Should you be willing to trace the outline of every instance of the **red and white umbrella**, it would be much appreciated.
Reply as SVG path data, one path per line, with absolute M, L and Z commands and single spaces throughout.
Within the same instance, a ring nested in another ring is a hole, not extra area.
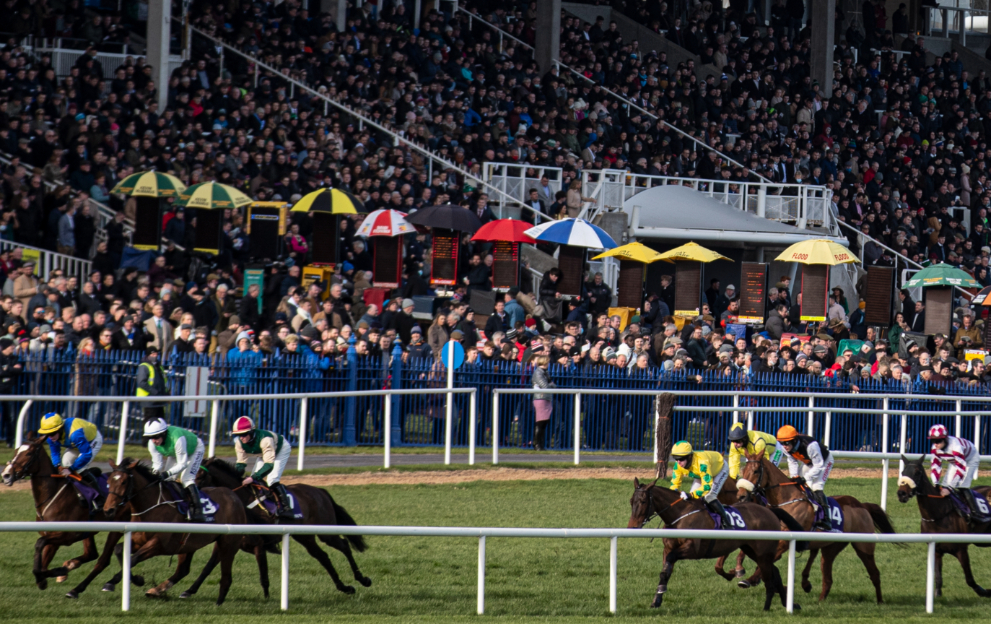
M 373 212 L 368 215 L 357 230 L 356 235 L 365 237 L 378 236 L 392 237 L 414 232 L 416 228 L 405 220 L 406 213 L 390 209 L 381 209 Z

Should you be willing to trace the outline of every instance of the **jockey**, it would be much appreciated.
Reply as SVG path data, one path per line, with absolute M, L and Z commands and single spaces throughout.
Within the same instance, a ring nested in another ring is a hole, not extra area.
M 190 506 L 190 521 L 195 522 L 204 522 L 200 492 L 194 481 L 205 453 L 203 442 L 193 433 L 185 429 L 168 425 L 161 417 L 145 422 L 143 437 L 148 440 L 148 449 L 152 457 L 152 470 L 164 480 L 177 480 L 185 487 Z M 165 466 L 170 458 L 173 466 L 166 471 Z
M 231 435 L 235 437 L 236 467 L 239 474 L 244 475 L 250 455 L 258 456 L 252 474 L 244 478 L 243 485 L 264 481 L 275 495 L 275 500 L 278 510 L 278 516 L 283 519 L 293 519 L 293 514 L 289 497 L 284 485 L 280 483 L 280 478 L 290 459 L 291 448 L 289 443 L 282 435 L 257 428 L 250 417 L 243 416 L 236 419 Z
M 963 497 L 972 512 L 981 515 L 970 486 L 977 474 L 979 463 L 979 453 L 970 441 L 957 437 L 948 435 L 948 430 L 943 424 L 937 424 L 930 428 L 928 436 L 932 443 L 931 479 L 934 485 L 939 486 L 942 480 L 941 493 L 945 496 L 954 490 Z M 970 521 L 969 517 L 965 520 Z
M 748 431 L 742 423 L 737 423 L 732 426 L 728 436 L 730 441 L 729 458 L 729 478 L 736 479 L 740 476 L 741 462 L 746 454 L 755 455 L 762 454 L 776 466 L 784 456 L 784 450 L 773 435 L 755 430 Z
M 722 517 L 722 529 L 732 529 L 732 523 L 718 498 L 719 493 L 729 474 L 721 454 L 711 451 L 694 451 L 690 443 L 686 441 L 680 441 L 673 446 L 671 456 L 677 464 L 671 485 L 672 490 L 680 490 L 684 476 L 693 479 L 690 491 L 692 497 L 703 500 L 709 510 Z M 687 500 L 688 496 L 685 492 L 681 492 L 681 498 Z
M 52 412 L 44 415 L 37 433 L 45 437 L 49 446 L 52 464 L 59 473 L 66 476 L 74 472 L 89 482 L 89 484 L 99 490 L 95 478 L 91 473 L 81 474 L 89 465 L 102 447 L 103 436 L 95 425 L 83 419 L 71 417 L 64 420 L 58 413 Z M 64 444 L 65 454 L 61 453 Z
M 833 460 L 827 448 L 811 437 L 802 435 L 791 425 L 785 425 L 778 430 L 776 438 L 781 445 L 788 459 L 790 477 L 794 479 L 800 484 L 807 484 L 823 512 L 822 518 L 817 526 L 821 530 L 830 531 L 829 507 L 824 491 L 824 487 L 833 466 Z

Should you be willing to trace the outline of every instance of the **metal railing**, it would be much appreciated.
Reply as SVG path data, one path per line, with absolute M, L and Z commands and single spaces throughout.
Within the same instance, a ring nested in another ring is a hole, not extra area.
M 36 262 L 36 274 L 42 281 L 47 281 L 50 274 L 53 270 L 60 270 L 67 276 L 74 276 L 80 278 L 80 283 L 88 276 L 91 271 L 92 264 L 90 260 L 86 260 L 11 241 L 1 240 L 0 245 L 0 250 L 11 251 L 18 249 L 22 250 L 22 260 L 30 260 Z
M 121 522 L 0 522 L 0 532 L 118 532 L 123 534 L 122 573 L 122 611 L 130 611 L 130 600 L 133 533 L 167 533 L 225 535 L 282 535 L 281 554 L 280 607 L 284 612 L 289 609 L 290 536 L 295 535 L 354 535 L 369 536 L 478 538 L 477 589 L 476 613 L 482 615 L 485 611 L 486 537 L 511 538 L 608 539 L 610 543 L 609 566 L 609 611 L 617 613 L 618 573 L 618 539 L 696 539 L 788 542 L 786 594 L 786 611 L 793 614 L 797 545 L 798 541 L 857 543 L 924 543 L 928 545 L 925 606 L 927 614 L 934 612 L 936 543 L 991 544 L 991 535 L 955 534 L 897 534 L 766 531 L 742 531 L 671 529 L 559 528 L 376 526 L 314 525 L 257 525 Z
M 248 61 L 254 65 L 255 79 L 257 84 L 260 69 L 270 72 L 275 79 L 284 81 L 290 85 L 290 98 L 296 89 L 302 89 L 313 97 L 324 102 L 325 114 L 328 106 L 332 106 L 341 112 L 359 121 L 359 127 L 368 126 L 389 135 L 397 145 L 402 144 L 426 158 L 428 166 L 428 179 L 432 179 L 434 164 L 455 172 L 466 180 L 470 180 L 483 188 L 500 203 L 509 202 L 517 205 L 523 210 L 531 211 L 537 223 L 545 216 L 533 211 L 530 207 L 514 198 L 505 194 L 498 188 L 453 162 L 439 156 L 429 149 L 409 139 L 384 125 L 379 123 L 346 105 L 342 102 L 331 98 L 306 84 L 286 74 L 281 70 L 235 48 L 223 41 L 191 25 L 187 27 L 191 32 L 203 37 L 219 46 L 223 49 Z
M 555 65 L 583 81 L 600 86 L 605 93 L 656 122 L 662 123 L 666 129 L 676 132 L 684 139 L 690 140 L 702 149 L 714 152 L 721 158 L 737 167 L 744 168 L 745 166 L 722 152 L 666 121 L 661 119 L 651 112 L 606 87 L 600 83 L 594 81 L 559 60 L 554 60 Z M 500 53 L 503 47 L 503 37 L 508 38 L 529 51 L 533 55 L 535 51 L 532 46 L 462 7 L 458 5 L 457 10 L 468 15 L 469 31 L 472 27 L 473 22 L 477 21 L 495 32 L 499 40 Z M 758 173 L 752 172 L 756 176 L 762 179 L 768 180 Z
M 755 414 L 790 414 L 804 416 L 806 435 L 817 436 L 829 449 L 833 430 L 833 415 L 837 412 L 850 412 L 849 408 L 816 406 L 816 398 L 836 400 L 837 395 L 829 393 L 805 393 L 798 397 L 793 393 L 784 392 L 643 390 L 629 389 L 570 389 L 540 389 L 541 394 L 570 396 L 573 400 L 573 431 L 572 442 L 574 465 L 580 465 L 582 432 L 582 397 L 635 395 L 653 397 L 663 393 L 679 396 L 732 397 L 734 406 L 674 406 L 674 412 L 733 414 L 731 424 L 746 421 L 747 430 L 755 429 Z M 891 400 L 905 402 L 905 395 L 866 395 L 870 400 L 881 401 L 880 409 L 856 408 L 857 414 L 880 417 L 882 421 L 881 452 L 829 450 L 833 457 L 847 459 L 881 460 L 882 475 L 887 476 L 891 459 L 899 460 L 899 474 L 905 466 L 902 457 L 916 458 L 921 455 L 906 453 L 908 434 L 908 417 L 933 417 L 935 412 L 892 407 Z M 987 410 L 967 411 L 963 409 L 963 402 L 991 403 L 991 397 L 977 397 L 973 398 L 925 396 L 925 400 L 954 402 L 955 436 L 964 437 L 964 418 L 973 419 L 973 443 L 980 454 L 981 418 L 987 415 Z M 807 400 L 806 406 L 747 406 L 743 400 L 754 397 L 776 397 Z M 493 413 L 498 414 L 500 397 L 506 395 L 533 395 L 534 389 L 517 389 L 497 388 L 492 390 Z M 494 418 L 492 424 L 492 464 L 499 464 L 499 418 Z M 890 426 L 891 416 L 901 416 L 897 447 L 900 452 L 888 452 L 896 443 L 891 438 Z M 881 507 L 886 507 L 888 479 L 881 479 Z M 658 461 L 657 447 L 654 443 L 653 454 L 654 463 Z M 655 433 L 657 420 L 660 416 L 654 405 Z M 981 455 L 981 461 L 991 461 L 991 455 Z M 470 444 L 470 454 L 474 456 L 474 439 Z
M 529 191 L 533 188 L 538 188 L 542 177 L 547 176 L 552 194 L 562 190 L 563 169 L 556 167 L 548 167 L 525 164 L 521 165 L 493 162 L 482 162 L 483 179 L 493 186 L 500 189 L 504 195 L 515 198 L 521 203 L 525 204 L 529 197 Z M 503 218 L 509 217 L 516 218 L 516 214 L 504 215 L 500 204 L 498 217 Z M 547 197 L 541 195 L 540 199 L 549 207 L 550 202 L 554 201 L 552 196 L 549 203 Z
M 959 6 L 961 0 L 953 0 L 957 6 L 944 5 L 934 6 L 923 6 L 927 11 L 927 17 L 931 34 L 938 30 L 942 30 L 942 38 L 949 38 L 952 27 L 958 34 L 961 46 L 967 46 L 967 31 L 983 34 L 991 34 L 991 11 L 969 7 Z
M 35 54 L 51 56 L 52 64 L 57 77 L 61 78 L 69 75 L 79 58 L 86 54 L 86 50 L 73 48 L 61 47 L 61 39 L 41 40 L 41 45 L 34 48 Z M 103 69 L 103 78 L 108 80 L 113 78 L 118 68 L 125 66 L 129 59 L 133 61 L 146 58 L 145 54 L 140 54 L 123 52 L 119 53 L 98 51 L 96 57 Z M 169 56 L 168 67 L 169 75 L 183 63 L 182 56 L 173 54 Z

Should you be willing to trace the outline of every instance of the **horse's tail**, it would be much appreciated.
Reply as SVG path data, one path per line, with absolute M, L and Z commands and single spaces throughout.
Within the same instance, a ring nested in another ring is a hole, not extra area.
M 779 508 L 769 507 L 769 508 L 779 520 L 782 523 L 792 532 L 805 532 L 804 527 L 792 516 L 787 512 Z M 796 552 L 802 552 L 808 550 L 809 545 L 809 541 L 796 541 Z
M 357 526 L 356 522 L 345 509 L 334 501 L 332 496 L 328 495 L 333 506 L 338 525 L 347 526 Z M 359 535 L 349 535 L 344 536 L 356 551 L 363 552 L 368 548 L 363 536 Z
M 897 533 L 892 524 L 889 516 L 881 506 L 877 504 L 862 502 L 861 507 L 868 511 L 872 519 L 876 531 L 883 534 L 893 534 Z

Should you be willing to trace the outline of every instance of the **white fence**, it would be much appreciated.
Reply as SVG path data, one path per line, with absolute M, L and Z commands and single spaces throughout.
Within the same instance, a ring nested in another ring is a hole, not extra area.
M 483 179 L 492 186 L 499 189 L 506 196 L 513 198 L 527 206 L 527 208 L 511 205 L 503 207 L 503 201 L 498 204 L 499 218 L 519 218 L 517 207 L 520 211 L 527 210 L 530 189 L 539 187 L 542 176 L 547 176 L 552 195 L 562 189 L 562 169 L 555 167 L 546 167 L 527 165 L 519 165 L 491 162 L 484 162 L 483 167 Z M 530 216 L 535 218 L 537 223 L 547 218 L 547 214 L 538 214 L 530 210 Z M 549 198 L 541 196 L 547 209 L 553 201 L 553 197 Z
M 398 389 L 268 395 L 264 394 L 176 396 L 164 397 L 129 397 L 95 396 L 65 397 L 67 401 L 94 403 L 122 403 L 116 462 L 122 462 L 124 457 L 131 403 L 157 403 L 175 401 L 191 402 L 202 401 L 211 403 L 209 437 L 207 456 L 214 457 L 215 453 L 221 402 L 239 402 L 278 399 L 296 399 L 300 401 L 297 470 L 303 471 L 308 423 L 308 399 L 406 395 L 428 395 L 447 394 L 445 426 L 445 464 L 451 464 L 453 405 L 452 400 L 454 394 L 469 394 L 470 436 L 474 441 L 476 430 L 476 388 L 450 388 L 432 389 Z M 16 424 L 15 447 L 23 444 L 25 419 L 34 401 L 48 401 L 52 396 L 1 396 L 0 401 L 25 401 L 18 415 Z M 391 468 L 391 401 L 384 402 L 383 423 L 384 468 Z M 473 444 L 469 454 L 469 463 L 475 464 L 475 452 Z
M 130 611 L 132 534 L 136 532 L 165 533 L 247 535 L 283 535 L 281 554 L 281 610 L 289 609 L 289 583 L 290 535 L 339 535 L 478 538 L 477 614 L 485 614 L 486 537 L 528 538 L 610 539 L 609 572 L 609 608 L 611 613 L 617 613 L 617 544 L 619 538 L 651 539 L 660 538 L 731 540 L 768 540 L 789 542 L 787 565 L 786 610 L 793 614 L 794 598 L 796 542 L 802 541 L 861 543 L 927 543 L 926 613 L 934 613 L 935 576 L 935 543 L 991 543 L 991 535 L 941 534 L 808 533 L 798 532 L 653 529 L 600 529 L 508 528 L 305 525 L 226 525 L 114 522 L 0 522 L 0 532 L 78 531 L 123 533 L 122 611 Z
M 90 260 L 86 260 L 26 245 L 12 241 L 2 240 L 0 244 L 0 250 L 7 251 L 13 251 L 20 248 L 23 254 L 22 259 L 36 261 L 36 269 L 35 274 L 41 279 L 47 281 L 49 274 L 54 270 L 61 270 L 67 276 L 79 277 L 81 284 L 90 273 L 92 264 Z
M 43 42 L 44 47 L 35 47 L 34 51 L 36 55 L 51 55 L 52 63 L 57 77 L 61 78 L 69 75 L 79 58 L 87 53 L 85 49 L 78 49 L 58 47 L 59 40 L 53 40 L 55 45 L 48 47 L 48 41 Z M 98 52 L 96 58 L 102 66 L 104 79 L 109 80 L 113 78 L 118 68 L 123 66 L 127 63 L 141 59 L 145 59 L 145 55 L 120 53 Z M 169 75 L 181 65 L 183 61 L 181 56 L 172 54 L 169 58 L 168 67 Z M 109 81 L 106 86 L 109 90 Z

